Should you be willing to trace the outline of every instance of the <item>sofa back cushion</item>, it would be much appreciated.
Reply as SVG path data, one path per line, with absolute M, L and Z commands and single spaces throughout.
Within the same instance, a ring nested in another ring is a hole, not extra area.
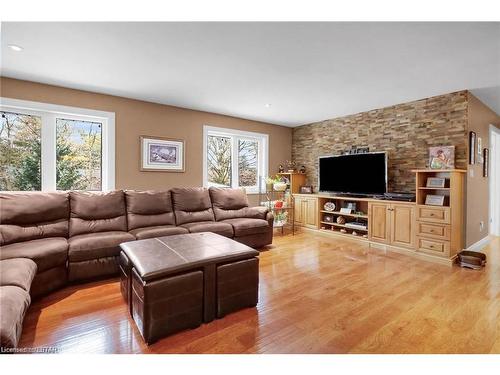
M 170 225 L 175 225 L 175 220 L 172 207 L 170 191 L 137 191 L 127 190 L 125 192 L 128 230 L 153 226 Z
M 176 224 L 179 225 L 192 222 L 209 221 L 214 221 L 214 216 L 212 206 L 208 189 L 204 188 L 175 188 L 171 190 L 173 207 L 175 212 Z
M 69 232 L 70 236 L 89 233 L 112 231 L 126 231 L 127 227 L 124 195 L 123 191 L 97 192 L 71 191 L 70 194 L 70 221 Z
M 8 192 L 4 193 L 0 193 L 0 245 L 37 239 L 51 237 L 68 237 L 69 209 L 69 204 L 68 193 L 64 192 Z
M 238 218 L 248 218 L 265 219 L 268 210 L 263 207 L 249 207 L 247 195 L 243 189 L 221 188 L 210 188 L 209 191 L 213 207 L 215 217 L 217 221 Z

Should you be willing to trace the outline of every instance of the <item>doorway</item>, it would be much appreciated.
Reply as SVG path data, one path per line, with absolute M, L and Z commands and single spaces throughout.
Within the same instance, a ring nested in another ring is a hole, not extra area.
M 490 143 L 490 160 L 489 173 L 490 179 L 489 183 L 490 195 L 490 235 L 500 236 L 500 129 L 493 125 L 490 125 L 489 135 Z

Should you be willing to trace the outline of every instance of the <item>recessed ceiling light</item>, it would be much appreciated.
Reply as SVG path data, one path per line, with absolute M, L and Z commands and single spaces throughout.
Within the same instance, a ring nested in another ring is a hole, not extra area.
M 12 44 L 9 44 L 8 47 L 12 50 L 18 52 L 24 51 L 22 50 L 24 49 L 20 46 Z
M 270 103 L 266 103 L 264 106 L 267 108 L 270 108 L 271 106 L 271 104 Z

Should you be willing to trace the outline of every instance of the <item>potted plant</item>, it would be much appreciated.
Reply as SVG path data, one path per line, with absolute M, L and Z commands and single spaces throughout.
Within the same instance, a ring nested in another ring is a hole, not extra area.
M 266 190 L 269 191 L 285 191 L 287 187 L 287 184 L 281 180 L 282 179 L 278 176 L 274 176 L 276 177 L 267 177 L 266 180 Z

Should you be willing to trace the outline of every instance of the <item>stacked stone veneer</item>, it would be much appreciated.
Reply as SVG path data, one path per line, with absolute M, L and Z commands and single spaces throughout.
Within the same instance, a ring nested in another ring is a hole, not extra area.
M 308 183 L 317 188 L 318 174 L 318 156 L 340 154 L 354 146 L 361 147 L 369 147 L 371 151 L 386 151 L 388 155 L 388 191 L 415 191 L 415 177 L 411 170 L 417 168 L 425 168 L 428 164 L 428 148 L 432 146 L 455 145 L 455 168 L 467 168 L 466 160 L 467 148 L 467 109 L 468 101 L 467 90 L 453 93 L 397 105 L 315 123 L 294 128 L 293 133 L 292 156 L 299 168 L 302 164 L 306 167 Z M 342 178 L 340 172 L 337 177 Z

